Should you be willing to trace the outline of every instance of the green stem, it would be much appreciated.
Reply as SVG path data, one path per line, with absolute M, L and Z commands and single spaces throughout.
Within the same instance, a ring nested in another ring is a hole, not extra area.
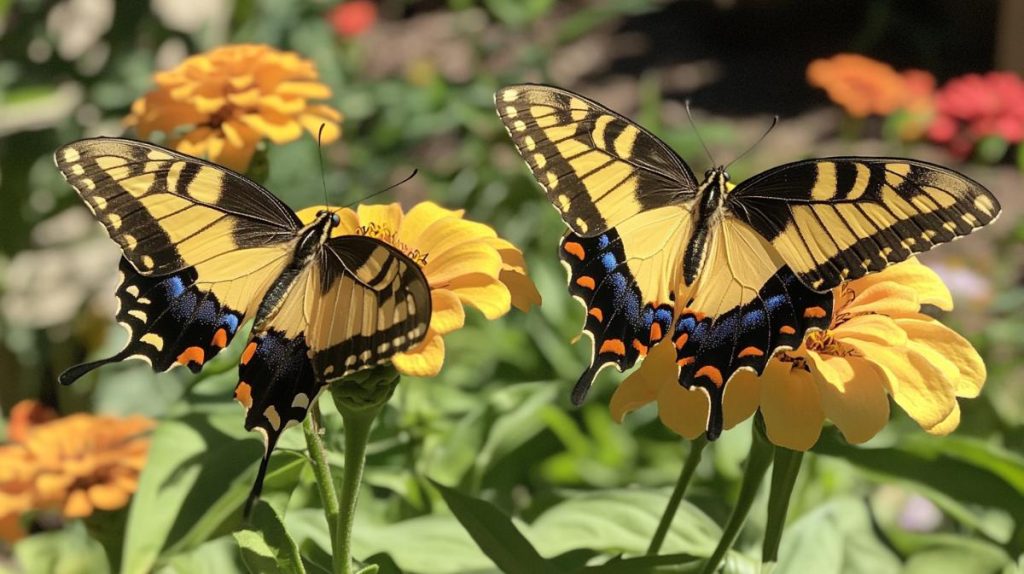
M 765 435 L 763 419 L 759 412 L 755 421 L 752 442 L 738 499 L 731 515 L 724 529 L 718 545 L 712 555 L 705 564 L 702 573 L 711 574 L 715 572 L 725 555 L 733 545 L 749 513 L 750 509 L 769 466 L 771 465 L 775 449 Z
M 353 407 L 338 401 L 338 407 L 344 420 L 345 436 L 344 469 L 340 497 L 340 512 L 337 517 L 332 546 L 334 553 L 333 561 L 335 574 L 353 574 L 351 539 L 355 513 L 363 472 L 367 444 L 372 423 L 383 408 L 384 402 L 374 405 L 362 407 Z
M 303 422 L 303 429 L 308 451 L 313 464 L 314 473 L 329 529 L 332 542 L 332 554 L 336 554 L 338 549 L 334 546 L 336 537 L 335 533 L 340 512 L 338 500 L 325 449 L 318 430 L 319 424 L 319 410 L 315 405 Z M 318 424 L 313 424 L 315 418 Z
M 795 451 L 782 447 L 775 447 L 775 456 L 768 505 L 767 525 L 762 548 L 762 564 L 768 564 L 777 562 L 778 552 L 788 512 L 791 497 L 802 462 L 803 452 Z
M 704 435 L 691 442 L 690 448 L 678 479 L 670 498 L 646 553 L 650 557 L 658 554 L 679 507 L 689 483 L 701 459 L 702 452 L 708 441 Z

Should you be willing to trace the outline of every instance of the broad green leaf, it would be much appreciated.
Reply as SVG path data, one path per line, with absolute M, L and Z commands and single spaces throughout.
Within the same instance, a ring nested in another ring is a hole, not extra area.
M 240 548 L 243 559 L 251 574 L 260 574 L 264 572 L 278 572 L 290 574 L 305 574 L 305 570 L 296 544 L 289 535 L 277 513 L 266 502 L 259 502 L 253 510 L 250 527 L 235 532 L 234 536 Z
M 15 544 L 13 549 L 14 559 L 22 572 L 29 573 L 76 574 L 107 574 L 110 570 L 102 545 L 90 538 L 81 522 L 74 521 L 57 531 L 36 534 L 25 538 Z
M 958 574 L 968 572 L 975 574 L 1000 574 L 1007 566 L 1013 567 L 1013 560 L 1000 548 L 987 542 L 951 535 L 929 535 L 934 545 L 929 548 L 913 554 L 907 560 L 902 574 Z
M 555 574 L 559 571 L 538 553 L 507 516 L 488 502 L 465 495 L 453 489 L 432 481 L 433 485 L 439 490 L 448 506 L 482 551 L 506 574 Z
M 866 501 L 853 498 L 841 498 L 818 507 L 787 527 L 773 574 L 800 574 L 810 572 L 818 574 L 876 574 L 897 573 L 901 571 L 900 560 L 875 536 Z
M 122 559 L 122 571 L 129 574 L 148 572 L 168 556 L 196 547 L 206 541 L 231 531 L 240 521 L 242 505 L 251 486 L 263 448 L 258 438 L 242 428 L 242 408 L 220 398 L 220 385 L 203 380 L 204 387 L 209 384 L 216 393 L 203 404 L 196 398 L 178 407 L 187 413 L 161 422 L 154 432 L 147 463 L 142 473 L 129 513 Z M 305 462 L 303 458 L 282 450 L 281 445 L 271 460 L 265 491 L 294 485 Z M 234 379 L 233 372 L 212 379 Z M 290 437 L 286 432 L 282 442 Z
M 609 489 L 602 491 L 573 494 L 566 500 L 545 511 L 528 527 L 527 536 L 544 556 L 552 556 L 580 548 L 585 548 L 611 554 L 643 555 L 668 501 L 670 490 Z M 706 557 L 713 551 L 721 532 L 719 526 L 699 509 L 684 500 L 680 506 L 662 547 L 662 552 L 669 554 L 685 554 Z
M 200 545 L 194 549 L 177 554 L 170 558 L 165 566 L 158 570 L 158 574 L 220 574 L 236 572 L 245 572 L 245 567 L 241 560 L 237 542 L 232 537 L 226 535 Z
M 703 558 L 686 554 L 663 554 L 656 556 L 644 556 L 624 559 L 616 558 L 600 565 L 586 567 L 577 571 L 580 574 L 651 574 L 667 572 L 664 567 L 685 565 L 695 566 L 702 562 Z

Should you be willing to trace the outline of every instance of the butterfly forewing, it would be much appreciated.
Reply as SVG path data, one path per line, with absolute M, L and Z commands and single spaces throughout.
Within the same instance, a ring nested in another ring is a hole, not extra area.
M 777 167 L 743 182 L 729 194 L 726 205 L 731 215 L 750 225 L 769 241 L 804 283 L 815 290 L 825 291 L 846 280 L 855 279 L 967 234 L 994 221 L 1000 210 L 999 202 L 986 188 L 966 176 L 938 165 L 906 159 L 845 157 L 803 161 Z
M 648 209 L 681 203 L 691 200 L 698 184 L 691 171 L 669 147 L 641 127 L 596 103 L 576 94 L 556 88 L 537 85 L 517 85 L 502 89 L 494 96 L 497 110 L 518 150 L 553 204 L 573 231 L 583 236 L 595 236 Z

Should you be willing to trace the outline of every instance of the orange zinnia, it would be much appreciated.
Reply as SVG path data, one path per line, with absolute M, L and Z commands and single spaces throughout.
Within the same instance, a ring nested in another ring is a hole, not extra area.
M 919 70 L 909 70 L 902 75 L 887 64 L 856 54 L 837 54 L 831 58 L 814 60 L 807 67 L 807 79 L 811 85 L 825 90 L 831 100 L 841 106 L 851 116 L 861 118 L 871 115 L 889 115 L 901 108 L 920 113 L 922 106 L 930 106 L 931 94 L 934 89 L 934 78 L 927 72 Z
M 314 64 L 295 53 L 280 51 L 266 45 L 241 44 L 221 47 L 189 58 L 173 69 L 155 74 L 157 88 L 134 102 L 125 124 L 135 127 L 139 137 L 148 139 L 153 132 L 163 132 L 168 138 L 168 145 L 187 154 L 203 157 L 240 172 L 246 171 L 258 143 L 265 137 L 278 144 L 297 140 L 305 130 L 315 135 L 324 124 L 322 140 L 326 144 L 339 138 L 341 114 L 327 105 L 313 104 L 309 100 L 323 100 L 331 96 L 330 88 L 318 81 L 318 73 Z
M 114 510 L 124 507 L 137 487 L 139 473 L 145 461 L 149 445 L 147 434 L 156 423 L 141 416 L 122 418 L 81 413 L 34 425 L 27 429 L 21 441 L 0 446 L 0 534 L 9 540 L 23 534 L 18 517 L 31 510 L 56 510 L 68 519 L 90 516 L 96 510 Z
M 393 365 L 402 374 L 416 376 L 434 376 L 439 372 L 444 360 L 445 347 L 442 336 L 463 327 L 465 319 L 464 305 L 474 306 L 489 319 L 494 319 L 507 313 L 513 306 L 524 311 L 540 303 L 540 295 L 526 274 L 525 262 L 520 251 L 488 226 L 465 219 L 463 210 L 449 210 L 429 201 L 418 204 L 405 213 L 397 202 L 387 205 L 361 205 L 355 210 L 343 208 L 338 211 L 341 224 L 333 230 L 333 235 L 363 235 L 377 238 L 399 249 L 420 265 L 431 289 L 432 313 L 427 335 L 419 347 L 393 357 Z M 298 216 L 305 224 L 313 221 L 323 206 L 314 206 L 299 211 Z
M 930 434 L 948 434 L 959 425 L 959 397 L 977 397 L 987 374 L 980 356 L 968 341 L 921 310 L 925 304 L 949 311 L 953 305 L 949 291 L 936 274 L 913 258 L 876 273 L 844 284 L 834 290 L 834 316 L 829 330 L 807 334 L 800 349 L 775 354 L 760 377 L 742 370 L 727 383 L 724 399 L 724 427 L 730 428 L 762 409 L 769 439 L 777 445 L 803 451 L 816 444 L 824 420 L 831 420 L 851 443 L 865 442 L 882 429 L 889 419 L 889 397 Z M 670 344 L 655 347 L 638 370 L 626 379 L 612 398 L 611 409 L 616 420 L 650 402 L 656 402 L 663 424 L 691 440 L 703 432 L 708 410 L 706 394 L 678 385 L 674 350 Z

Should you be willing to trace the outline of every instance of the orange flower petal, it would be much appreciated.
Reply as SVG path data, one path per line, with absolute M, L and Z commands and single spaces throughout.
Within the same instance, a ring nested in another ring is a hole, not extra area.
M 762 376 L 760 388 L 761 392 L 760 405 L 765 420 L 767 435 L 772 443 L 794 450 L 805 451 L 813 446 L 818 439 L 825 417 L 817 384 L 810 372 L 800 368 L 791 368 L 793 364 L 779 360 L 770 360 Z
M 63 506 L 63 515 L 69 518 L 82 518 L 91 515 L 93 511 L 93 506 L 85 490 L 78 489 L 70 492 Z
M 130 494 L 113 485 L 100 483 L 90 486 L 87 491 L 89 500 L 94 507 L 101 510 L 115 510 L 126 506 L 130 498 Z
M 674 377 L 668 383 L 660 385 L 657 399 L 659 419 L 667 428 L 688 439 L 693 440 L 705 432 L 710 409 L 709 401 L 706 393 L 698 387 L 687 389 L 678 384 Z

